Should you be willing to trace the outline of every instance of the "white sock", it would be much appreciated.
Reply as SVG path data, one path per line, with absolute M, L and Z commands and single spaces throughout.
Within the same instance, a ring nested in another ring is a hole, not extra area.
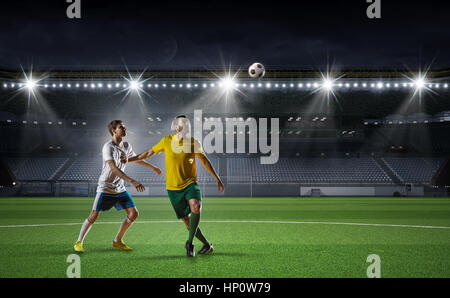
M 89 231 L 92 226 L 92 223 L 88 220 L 90 219 L 86 219 L 83 224 L 79 234 L 78 241 L 79 241 L 83 242 L 85 237 Z
M 114 240 L 114 242 L 119 242 L 121 239 L 122 241 L 123 236 L 127 230 L 131 225 L 133 223 L 127 216 L 123 221 L 116 236 Z

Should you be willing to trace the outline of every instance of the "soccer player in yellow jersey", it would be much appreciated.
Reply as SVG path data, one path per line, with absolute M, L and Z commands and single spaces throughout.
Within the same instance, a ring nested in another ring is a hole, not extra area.
M 218 190 L 224 192 L 224 185 L 208 159 L 201 145 L 197 140 L 190 136 L 190 125 L 189 121 L 185 115 L 180 115 L 175 118 L 172 123 L 172 129 L 175 133 L 164 137 L 153 147 L 136 156 L 129 158 L 129 162 L 144 160 L 155 154 L 165 152 L 166 174 L 166 186 L 171 203 L 178 218 L 182 219 L 189 231 L 189 236 L 185 246 L 188 257 L 195 257 L 193 241 L 194 235 L 203 243 L 203 247 L 199 250 L 198 254 L 206 254 L 213 251 L 213 247 L 211 243 L 207 241 L 199 227 L 200 216 L 202 205 L 202 197 L 200 189 L 197 183 L 196 156 L 208 172 L 216 179 Z

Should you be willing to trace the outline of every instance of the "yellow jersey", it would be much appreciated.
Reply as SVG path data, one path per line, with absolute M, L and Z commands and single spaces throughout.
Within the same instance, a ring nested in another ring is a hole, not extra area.
M 166 175 L 166 188 L 169 190 L 180 190 L 192 183 L 196 183 L 197 181 L 196 162 L 195 153 L 205 154 L 201 145 L 197 139 L 190 137 L 190 141 L 187 142 L 183 139 L 179 140 L 176 134 L 171 134 L 161 139 L 157 144 L 152 147 L 152 150 L 157 154 L 163 152 L 165 153 Z

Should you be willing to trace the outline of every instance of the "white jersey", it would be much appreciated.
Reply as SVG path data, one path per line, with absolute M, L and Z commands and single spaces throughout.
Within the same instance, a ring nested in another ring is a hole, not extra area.
M 97 193 L 104 192 L 112 194 L 117 194 L 126 191 L 124 180 L 113 174 L 107 162 L 109 160 L 113 160 L 115 164 L 121 171 L 125 171 L 126 163 L 121 163 L 121 155 L 125 155 L 129 158 L 136 155 L 132 149 L 130 144 L 122 141 L 119 146 L 115 145 L 112 141 L 108 141 L 110 142 L 105 143 L 102 150 L 103 167 L 102 172 L 99 178 L 98 182 Z

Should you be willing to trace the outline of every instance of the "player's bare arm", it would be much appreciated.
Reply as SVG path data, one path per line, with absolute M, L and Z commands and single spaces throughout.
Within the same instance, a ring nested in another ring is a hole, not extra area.
M 150 168 L 154 171 L 159 175 L 161 175 L 162 172 L 161 169 L 143 160 L 139 160 L 141 161 L 136 161 L 137 164 Z
M 148 150 L 138 155 L 128 158 L 124 155 L 125 156 L 121 156 L 121 161 L 122 163 L 131 162 L 135 162 L 143 166 L 151 168 L 154 171 L 160 176 L 162 172 L 161 169 L 148 162 L 144 161 L 144 159 L 146 159 L 155 154 L 154 153 L 151 149 Z M 151 151 L 153 152 L 149 152 L 149 151 Z
M 153 150 L 151 148 L 135 156 L 128 158 L 128 162 L 135 162 L 144 160 L 149 158 L 155 154 Z
M 195 155 L 200 161 L 204 168 L 215 178 L 217 182 L 217 186 L 219 191 L 222 192 L 224 191 L 224 186 L 220 178 L 217 174 L 211 163 L 207 157 L 204 153 L 196 153 Z
M 130 177 L 128 176 L 116 166 L 113 160 L 108 160 L 107 163 L 111 170 L 113 174 L 122 179 L 129 182 L 130 183 L 135 187 L 138 192 L 142 192 L 146 189 L 145 188 L 141 183 L 136 181 Z

